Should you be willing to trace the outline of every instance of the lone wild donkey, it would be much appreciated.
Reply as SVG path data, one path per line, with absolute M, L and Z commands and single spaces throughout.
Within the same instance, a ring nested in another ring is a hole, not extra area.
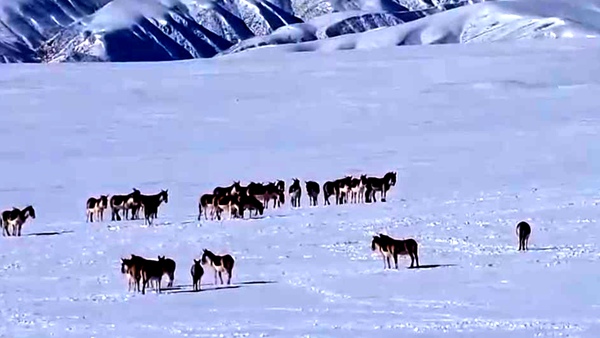
M 519 238 L 519 247 L 518 251 L 524 250 L 528 250 L 528 240 L 531 233 L 531 229 L 530 225 L 526 222 L 522 221 L 517 224 L 516 231 L 516 233 Z
M 21 232 L 22 226 L 30 216 L 33 220 L 37 217 L 34 209 L 31 205 L 21 210 L 14 207 L 10 210 L 6 210 L 2 212 L 2 218 L 3 236 L 21 236 Z
M 373 237 L 371 247 L 373 251 L 378 250 L 382 254 L 384 262 L 384 270 L 386 266 L 387 261 L 387 267 L 391 268 L 390 258 L 393 258 L 395 264 L 395 268 L 398 269 L 398 255 L 409 255 L 411 258 L 411 263 L 410 267 L 413 268 L 416 260 L 416 267 L 419 267 L 418 254 L 418 245 L 416 241 L 411 238 L 403 240 L 398 240 L 383 234 L 380 234 Z

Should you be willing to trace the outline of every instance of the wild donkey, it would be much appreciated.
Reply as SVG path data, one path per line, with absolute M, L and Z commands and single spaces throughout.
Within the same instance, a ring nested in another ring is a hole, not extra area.
M 265 208 L 262 202 L 253 196 L 241 195 L 239 197 L 238 204 L 241 218 L 244 218 L 244 212 L 247 208 L 249 211 L 249 216 L 252 217 L 252 211 L 255 211 L 255 215 L 263 215 L 264 210 Z
M 352 181 L 352 177 L 353 176 L 349 175 L 341 179 L 334 181 L 336 194 L 336 202 L 337 204 L 341 204 L 348 203 L 348 195 L 350 194 L 350 190 Z
M 282 180 L 277 180 L 275 183 L 275 185 L 280 193 L 278 198 L 277 201 L 277 207 L 281 207 L 281 205 L 285 203 L 285 182 Z
M 324 205 L 328 205 L 332 204 L 329 201 L 329 197 L 333 196 L 337 194 L 336 189 L 335 183 L 332 181 L 326 181 L 323 185 L 323 187 Z M 337 202 L 337 196 L 336 198 L 336 204 Z
M 350 202 L 353 203 L 362 203 L 365 201 L 364 196 L 366 187 L 368 183 L 366 175 L 361 175 L 360 178 L 352 178 L 350 185 L 350 193 L 351 197 Z
M 130 290 L 132 285 L 139 291 L 139 282 L 142 281 L 142 288 L 141 293 L 145 294 L 146 287 L 153 281 L 155 285 L 155 289 L 159 294 L 161 291 L 161 283 L 163 274 L 168 274 L 170 279 L 169 285 L 171 285 L 174 277 L 175 263 L 173 260 L 162 257 L 159 256 L 159 260 L 150 260 L 143 257 L 132 254 L 130 259 L 122 259 L 121 272 L 128 275 L 129 278 Z
M 217 255 L 204 248 L 203 253 L 201 260 L 203 265 L 209 264 L 215 271 L 215 280 L 214 284 L 217 285 L 217 275 L 220 279 L 223 285 L 222 273 L 226 272 L 228 276 L 227 284 L 229 285 L 231 281 L 232 276 L 232 272 L 234 265 L 234 259 L 230 254 L 222 255 Z
M 395 264 L 395 268 L 398 269 L 398 255 L 409 255 L 411 258 L 411 263 L 410 268 L 413 268 L 416 259 L 416 267 L 419 267 L 418 256 L 418 245 L 416 241 L 411 238 L 403 240 L 398 240 L 383 234 L 380 234 L 373 237 L 371 247 L 373 251 L 378 250 L 382 254 L 384 261 L 384 270 L 386 267 L 386 260 L 387 262 L 387 267 L 391 268 L 390 258 L 393 258 Z
M 162 202 L 168 203 L 168 189 L 163 191 L 162 189 L 160 193 L 153 195 L 140 195 L 140 203 L 144 210 L 145 219 L 144 220 L 144 224 L 152 224 L 153 219 L 157 218 L 158 208 Z
M 366 198 L 368 202 L 376 202 L 375 195 L 377 191 L 381 192 L 381 202 L 386 202 L 387 192 L 391 186 L 395 186 L 396 182 L 397 172 L 387 172 L 383 178 L 372 177 L 368 177 L 367 180 Z
M 128 291 L 131 291 L 132 287 L 134 291 L 140 291 L 141 267 L 141 265 L 134 262 L 132 258 L 129 259 L 121 258 L 121 273 L 127 275 L 128 283 Z
M 132 208 L 132 219 L 135 219 L 137 212 L 137 208 L 141 203 L 140 199 L 141 197 L 141 192 L 137 189 L 133 187 L 133 192 L 129 194 L 125 195 L 113 195 L 110 199 L 110 205 L 112 213 L 111 221 L 121 221 L 122 219 L 120 215 L 119 216 L 119 211 L 123 210 L 124 219 L 128 220 L 128 210 Z
M 248 196 L 252 196 L 263 202 L 265 208 L 269 208 L 268 207 L 270 200 L 274 200 L 273 207 L 274 209 L 280 200 L 284 199 L 283 194 L 279 189 L 275 183 L 267 183 L 265 184 L 252 182 L 247 186 L 246 193 Z
M 320 193 L 320 187 L 318 183 L 314 181 L 305 181 L 306 188 L 307 194 L 309 198 L 309 206 L 317 206 L 318 204 L 318 196 Z
M 32 219 L 36 219 L 36 214 L 34 208 L 30 205 L 21 210 L 14 207 L 10 210 L 6 210 L 2 212 L 2 216 L 3 236 L 21 236 L 21 232 L 22 226 L 30 216 Z
M 174 275 L 176 268 L 176 264 L 174 260 L 170 258 L 166 258 L 165 256 L 158 256 L 158 261 L 161 265 L 163 269 L 163 274 L 167 274 L 169 278 L 169 283 L 168 281 L 167 287 L 172 287 L 174 279 Z
M 232 185 L 227 187 L 216 187 L 213 191 L 213 195 L 216 196 L 226 196 L 234 194 L 239 193 L 240 183 L 240 181 L 234 181 Z
M 108 195 L 101 195 L 99 198 L 91 197 L 87 200 L 86 205 L 86 222 L 93 222 L 93 216 L 96 215 L 97 221 L 103 221 L 103 217 L 104 211 L 108 206 Z
M 240 196 L 238 195 L 226 195 L 222 196 L 218 196 L 214 198 L 214 205 L 217 219 L 221 221 L 221 215 L 223 211 L 227 211 L 229 215 L 229 219 L 240 216 L 241 207 L 239 202 Z
M 531 233 L 531 229 L 530 225 L 526 222 L 522 221 L 517 224 L 516 231 L 516 233 L 519 238 L 519 246 L 518 251 L 524 250 L 524 251 L 528 250 L 528 240 Z
M 302 192 L 299 179 L 295 178 L 294 177 L 292 185 L 289 187 L 289 191 L 292 207 L 300 208 L 301 204 L 301 198 Z
M 329 197 L 335 195 L 336 200 L 336 204 L 342 204 L 347 200 L 347 196 L 350 191 L 350 187 L 352 182 L 352 176 L 346 176 L 343 178 L 332 181 L 328 181 L 323 184 L 324 201 L 324 205 L 330 205 Z
M 194 263 L 191 268 L 190 271 L 192 278 L 193 286 L 193 290 L 196 291 L 201 291 L 201 280 L 204 273 L 204 270 L 201 264 L 200 260 L 193 259 Z
M 215 195 L 211 194 L 204 194 L 199 198 L 198 209 L 199 211 L 198 220 L 201 220 L 202 213 L 203 209 L 204 211 L 205 220 L 208 220 L 208 215 L 209 213 L 212 221 L 215 217 L 216 208 L 214 202 L 215 204 Z

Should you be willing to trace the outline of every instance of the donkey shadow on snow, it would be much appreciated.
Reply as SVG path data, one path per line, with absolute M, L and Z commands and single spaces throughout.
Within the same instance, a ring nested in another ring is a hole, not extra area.
M 42 232 L 25 234 L 24 236 L 52 236 L 66 234 L 75 232 L 72 230 L 64 230 L 62 231 L 56 231 Z
M 178 285 L 168 288 L 164 288 L 165 293 L 169 294 L 190 293 L 196 293 L 208 291 L 214 291 L 230 289 L 237 289 L 242 287 L 246 287 L 250 285 L 256 285 L 273 284 L 278 282 L 272 281 L 249 281 L 245 282 L 241 282 L 234 285 L 215 285 L 211 283 L 206 285 L 206 283 L 200 284 L 204 287 L 211 286 L 208 288 L 203 288 L 200 290 L 196 291 L 192 289 L 192 285 Z
M 420 266 L 407 267 L 407 269 L 429 269 L 443 267 L 448 267 L 455 266 L 458 264 L 431 264 L 427 265 L 418 265 Z

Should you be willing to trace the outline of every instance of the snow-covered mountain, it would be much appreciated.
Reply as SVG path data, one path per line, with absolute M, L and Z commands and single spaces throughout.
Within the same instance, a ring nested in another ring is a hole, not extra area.
M 127 61 L 163 61 L 213 57 L 217 55 L 234 53 L 271 45 L 293 44 L 282 49 L 289 51 L 328 50 L 416 44 L 486 42 L 527 38 L 594 37 L 599 30 L 595 23 L 600 21 L 598 0 L 549 0 L 542 3 L 522 0 L 485 1 L 385 0 L 108 0 L 0 0 L 0 62 Z
M 359 15 L 344 17 L 337 16 L 332 20 L 326 20 L 326 15 L 305 24 L 282 28 L 269 36 L 252 38 L 244 41 L 223 53 L 228 54 L 269 45 L 282 44 L 288 45 L 277 50 L 288 52 L 325 51 L 355 49 L 368 49 L 403 45 L 493 42 L 524 39 L 596 38 L 600 33 L 600 12 L 593 7 L 576 7 L 569 3 L 558 0 L 545 2 L 544 7 L 532 2 L 520 1 L 505 1 L 483 2 L 449 10 L 426 10 L 416 11 L 418 18 L 410 17 L 406 20 L 397 19 L 405 23 L 379 29 L 362 29 L 366 32 L 348 34 L 348 27 L 358 27 L 347 22 L 351 20 L 362 21 Z M 316 40 L 318 35 L 321 40 L 298 44 L 300 41 Z M 316 39 L 306 38 L 312 36 Z M 371 12 L 368 16 L 373 17 Z

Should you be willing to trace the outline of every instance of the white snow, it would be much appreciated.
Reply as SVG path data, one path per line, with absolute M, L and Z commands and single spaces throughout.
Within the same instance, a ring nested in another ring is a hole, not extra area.
M 313 337 L 485 337 L 596 337 L 600 331 L 598 188 L 600 174 L 597 99 L 600 94 L 597 40 L 576 39 L 464 45 L 414 46 L 373 50 L 282 54 L 271 48 L 202 61 L 122 64 L 5 65 L 0 72 L 0 207 L 34 205 L 38 217 L 24 224 L 24 237 L 0 238 L 0 336 L 13 337 Z M 322 207 L 309 208 L 304 194 L 301 209 L 268 209 L 262 219 L 196 222 L 198 197 L 218 185 L 254 181 L 297 178 L 322 182 L 348 174 L 382 175 L 389 170 L 398 170 L 398 180 L 386 203 Z M 142 227 L 142 221 L 85 223 L 85 200 L 91 196 L 129 192 L 134 186 L 149 194 L 168 187 L 170 195 L 154 226 Z M 144 295 L 127 293 L 127 281 L 120 271 L 120 259 L 133 253 L 151 258 L 163 254 L 176 260 L 175 290 Z M 203 280 L 205 291 L 191 294 L 190 265 L 204 247 L 236 257 L 232 288 L 215 290 L 208 268 Z M 378 232 L 418 240 L 421 264 L 442 266 L 407 270 L 408 260 L 402 258 L 399 270 L 383 270 L 382 259 L 370 251 L 370 236 Z M 533 227 L 529 253 L 516 252 L 515 224 L 528 219 Z

